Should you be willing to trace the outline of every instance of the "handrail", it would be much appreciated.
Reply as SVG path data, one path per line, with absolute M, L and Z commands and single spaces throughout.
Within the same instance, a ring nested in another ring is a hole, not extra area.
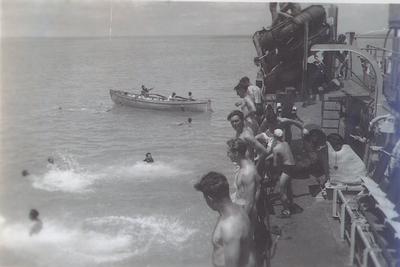
M 371 65 L 376 77 L 375 95 L 374 112 L 374 116 L 376 116 L 378 107 L 379 94 L 382 94 L 383 80 L 381 73 L 378 71 L 380 70 L 379 66 L 372 56 L 368 53 L 365 52 L 360 49 L 353 46 L 341 44 L 318 44 L 311 47 L 311 51 L 347 51 L 355 53 L 367 59 Z
M 388 49 L 384 48 L 371 45 L 369 45 L 365 48 L 359 48 L 362 50 L 378 50 L 388 52 L 395 54 L 400 54 L 400 52 L 398 52 Z

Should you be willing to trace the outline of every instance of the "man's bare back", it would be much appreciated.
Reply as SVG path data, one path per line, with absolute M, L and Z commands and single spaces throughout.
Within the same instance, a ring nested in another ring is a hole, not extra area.
M 259 176 L 255 166 L 253 162 L 249 160 L 243 160 L 242 165 L 237 174 L 235 181 L 235 185 L 237 190 L 236 195 L 236 199 L 235 203 L 239 204 L 239 205 L 243 206 L 248 215 L 252 218 L 256 211 L 255 208 L 255 203 L 257 202 L 259 185 L 261 181 L 261 177 Z
M 287 142 L 278 142 L 276 146 L 275 146 L 273 150 L 274 152 L 274 156 L 276 155 L 277 164 L 275 165 L 284 166 L 282 165 L 290 166 L 295 165 L 295 163 L 293 155 L 289 145 Z
M 255 250 L 253 238 L 253 233 L 250 221 L 244 209 L 232 202 L 229 193 L 229 184 L 225 176 L 216 172 L 210 172 L 202 177 L 200 181 L 194 185 L 195 189 L 203 193 L 204 198 L 208 206 L 219 214 L 218 220 L 212 234 L 212 239 L 213 247 L 212 258 L 213 266 L 230 267 L 255 267 Z
M 252 232 L 249 218 L 243 209 L 237 205 L 232 203 L 232 204 L 227 215 L 219 218 L 212 235 L 213 251 L 212 256 L 213 266 L 224 267 L 232 266 L 245 267 L 251 267 L 255 266 L 254 246 L 252 236 Z M 235 261 L 239 264 L 229 261 L 235 258 L 239 258 Z

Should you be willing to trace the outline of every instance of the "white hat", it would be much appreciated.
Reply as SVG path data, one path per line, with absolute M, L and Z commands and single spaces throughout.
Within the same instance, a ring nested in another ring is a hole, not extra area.
M 274 136 L 279 137 L 283 137 L 283 133 L 284 134 L 282 130 L 280 129 L 275 129 L 274 132 Z

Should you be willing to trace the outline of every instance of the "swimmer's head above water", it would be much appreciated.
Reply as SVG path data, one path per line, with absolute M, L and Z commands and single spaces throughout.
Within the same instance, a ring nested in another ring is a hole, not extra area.
M 30 220 L 35 221 L 33 220 L 38 220 L 39 214 L 39 212 L 35 209 L 31 209 L 29 215 Z

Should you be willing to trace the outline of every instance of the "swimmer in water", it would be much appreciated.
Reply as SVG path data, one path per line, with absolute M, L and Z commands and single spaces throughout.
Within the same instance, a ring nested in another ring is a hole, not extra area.
M 22 172 L 22 176 L 24 176 L 24 177 L 29 175 L 29 174 L 28 170 L 23 170 Z
M 38 234 L 41 230 L 43 226 L 43 224 L 41 220 L 39 218 L 39 212 L 35 209 L 31 209 L 29 215 L 30 220 L 34 222 L 30 229 L 29 234 L 31 236 L 35 234 Z
M 51 157 L 48 157 L 47 161 L 49 162 L 47 163 L 54 164 L 54 158 L 50 156 Z
M 151 153 L 147 152 L 149 153 L 146 153 L 146 156 L 144 160 L 143 161 L 147 163 L 153 163 L 154 162 L 154 158 L 153 160 Z
M 192 121 L 192 118 L 189 117 L 186 122 L 182 122 L 177 125 L 179 126 L 186 125 L 191 126 L 192 124 L 191 125 Z

